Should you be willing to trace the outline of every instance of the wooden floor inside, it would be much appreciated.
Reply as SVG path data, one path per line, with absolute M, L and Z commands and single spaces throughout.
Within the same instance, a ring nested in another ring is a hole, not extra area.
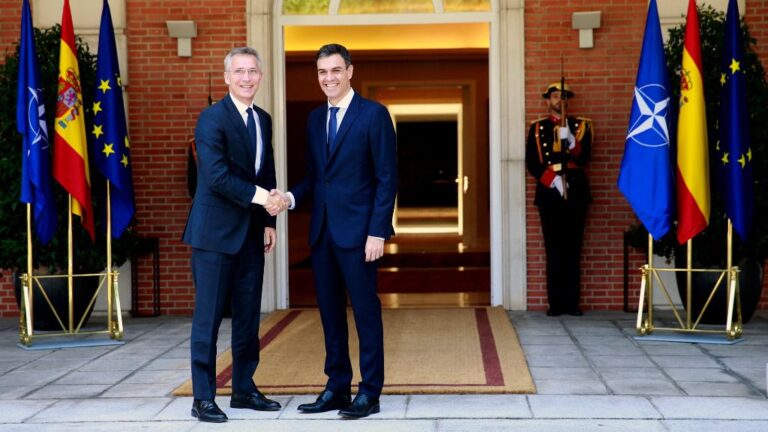
M 484 306 L 490 304 L 490 255 L 487 247 L 474 249 L 465 247 L 457 234 L 399 234 L 386 244 L 385 254 L 380 263 L 378 278 L 378 292 L 384 308 L 424 307 L 461 307 Z M 316 301 L 311 266 L 311 258 L 308 253 L 303 257 L 292 259 L 289 277 L 290 307 L 316 307 Z

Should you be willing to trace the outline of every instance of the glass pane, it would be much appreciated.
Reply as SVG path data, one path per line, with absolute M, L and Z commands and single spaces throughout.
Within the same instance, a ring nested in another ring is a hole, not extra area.
M 288 15 L 324 15 L 328 14 L 330 0 L 283 0 L 283 14 Z
M 370 13 L 374 14 L 383 13 L 434 13 L 434 8 L 432 0 L 342 0 L 339 9 L 339 14 L 363 14 Z
M 463 12 L 486 11 L 491 11 L 491 4 L 490 0 L 443 0 L 444 6 L 444 10 L 447 12 Z

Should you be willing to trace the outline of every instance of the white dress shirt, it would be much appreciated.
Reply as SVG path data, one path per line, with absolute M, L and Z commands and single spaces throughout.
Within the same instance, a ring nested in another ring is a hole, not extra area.
M 246 105 L 242 103 L 230 94 L 230 96 L 236 108 L 240 114 L 247 129 L 247 120 L 248 116 L 247 109 L 250 108 L 252 109 L 256 126 L 256 152 L 254 166 L 254 172 L 258 173 L 261 162 L 261 157 L 263 150 L 263 140 L 259 117 L 257 111 L 251 106 Z M 269 193 L 267 190 L 257 185 L 254 185 L 256 189 L 254 196 L 252 199 L 252 203 L 262 205 L 266 203 Z

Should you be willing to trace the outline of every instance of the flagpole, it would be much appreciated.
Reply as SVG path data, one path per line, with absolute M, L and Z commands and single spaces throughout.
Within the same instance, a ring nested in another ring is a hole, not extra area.
M 732 219 L 728 218 L 727 233 L 727 260 L 726 267 L 728 270 L 728 300 L 727 304 L 728 306 L 726 322 L 726 330 L 731 336 L 731 332 L 733 323 L 733 312 L 735 293 L 737 290 L 737 271 L 739 270 L 734 268 L 732 262 L 732 251 L 733 229 Z M 741 322 L 740 316 L 738 322 Z
M 69 320 L 68 318 L 69 333 L 73 333 L 74 329 L 74 322 L 73 324 L 74 317 L 73 294 L 73 233 L 72 202 L 72 196 L 70 193 L 68 196 L 68 270 L 67 274 L 68 290 L 68 298 Z
M 652 264 L 653 256 L 653 237 L 649 232 L 648 237 L 648 262 L 649 272 L 647 284 L 648 305 L 648 321 L 650 326 L 653 321 L 653 277 L 655 273 L 655 269 Z
M 107 261 L 106 266 L 108 295 L 107 296 L 107 319 L 108 327 L 111 336 L 113 327 L 113 307 L 114 285 L 114 280 L 112 270 L 112 244 L 111 239 L 112 235 L 111 218 L 110 181 L 106 179 L 106 245 Z
M 26 341 L 22 337 L 22 343 L 28 344 L 31 340 L 33 333 L 33 309 L 32 302 L 34 285 L 33 274 L 33 257 L 32 234 L 32 207 L 29 203 L 26 205 L 27 215 L 27 272 L 26 277 L 22 277 L 22 287 L 24 310 L 24 316 L 26 320 L 25 326 L 26 332 Z M 20 320 L 22 316 L 20 313 Z
M 692 239 L 688 239 L 687 243 L 686 276 L 686 302 L 687 306 L 686 311 L 686 328 L 691 329 L 692 305 Z

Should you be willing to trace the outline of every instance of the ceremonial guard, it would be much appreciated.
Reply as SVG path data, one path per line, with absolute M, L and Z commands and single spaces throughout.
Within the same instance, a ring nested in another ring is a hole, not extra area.
M 580 117 L 570 117 L 566 115 L 567 100 L 575 95 L 563 81 L 550 85 L 542 95 L 547 101 L 549 115 L 532 122 L 529 130 L 526 149 L 526 165 L 529 172 L 536 180 L 536 190 L 534 204 L 538 207 L 545 244 L 546 255 L 547 291 L 549 306 L 547 316 L 558 316 L 564 314 L 580 316 L 582 312 L 579 305 L 580 291 L 580 260 L 587 209 L 591 199 L 588 181 L 583 169 L 590 157 L 593 133 L 592 120 Z

